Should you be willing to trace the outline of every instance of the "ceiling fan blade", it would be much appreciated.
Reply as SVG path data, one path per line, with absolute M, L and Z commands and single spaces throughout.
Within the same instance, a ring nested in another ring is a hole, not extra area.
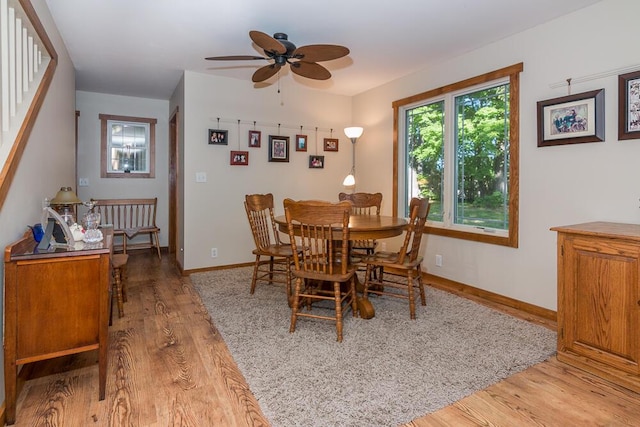
M 300 47 L 295 50 L 292 55 L 295 58 L 311 63 L 313 62 L 326 61 L 340 58 L 349 54 L 350 52 L 348 48 L 338 45 L 319 44 L 315 45 L 309 45 Z
M 274 38 L 265 33 L 258 31 L 253 30 L 248 33 L 253 42 L 264 50 L 268 52 L 274 52 L 278 54 L 284 54 L 287 50 L 285 46 Z
M 264 81 L 268 79 L 274 75 L 278 72 L 281 66 L 274 63 L 260 68 L 254 73 L 252 77 L 252 81 L 256 83 Z
M 204 59 L 209 60 L 221 60 L 225 61 L 234 60 L 255 60 L 268 59 L 260 56 L 242 55 L 232 55 L 230 56 L 223 56 L 207 57 Z
M 301 76 L 317 80 L 326 80 L 331 77 L 331 73 L 324 67 L 318 64 L 310 62 L 302 61 L 298 61 L 290 63 L 292 72 Z

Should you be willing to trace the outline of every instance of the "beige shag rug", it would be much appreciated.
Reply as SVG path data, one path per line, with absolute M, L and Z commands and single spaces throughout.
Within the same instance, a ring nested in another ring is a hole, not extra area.
M 545 328 L 510 316 L 463 298 L 427 287 L 427 306 L 417 305 L 417 321 L 409 320 L 407 301 L 382 297 L 370 297 L 377 313 L 373 319 L 352 318 L 350 310 L 345 318 L 343 343 L 336 343 L 335 323 L 299 317 L 296 332 L 289 334 L 290 312 L 283 287 L 259 284 L 254 295 L 249 294 L 252 268 L 233 269 L 191 274 L 191 279 L 265 414 L 274 427 L 303 426 L 367 426 L 396 426 L 437 410 L 552 356 L 556 349 L 556 333 Z

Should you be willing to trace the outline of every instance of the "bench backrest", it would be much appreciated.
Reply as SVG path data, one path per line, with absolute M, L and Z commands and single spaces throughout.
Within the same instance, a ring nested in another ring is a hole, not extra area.
M 101 224 L 112 224 L 115 230 L 121 230 L 139 228 L 152 228 L 156 227 L 156 214 L 157 198 L 146 198 L 144 199 L 91 199 L 95 203 L 94 212 L 99 212 L 101 215 Z

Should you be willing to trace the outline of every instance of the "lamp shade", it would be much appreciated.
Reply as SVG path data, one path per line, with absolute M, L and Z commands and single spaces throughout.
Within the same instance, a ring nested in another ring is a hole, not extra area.
M 82 203 L 75 193 L 71 187 L 61 187 L 54 198 L 50 202 L 51 205 L 67 205 L 78 204 Z
M 349 138 L 353 139 L 358 138 L 362 135 L 363 131 L 363 127 L 348 127 L 344 129 L 344 131 L 345 135 Z
M 345 187 L 351 187 L 355 186 L 355 176 L 352 174 L 350 174 L 346 176 L 342 184 Z

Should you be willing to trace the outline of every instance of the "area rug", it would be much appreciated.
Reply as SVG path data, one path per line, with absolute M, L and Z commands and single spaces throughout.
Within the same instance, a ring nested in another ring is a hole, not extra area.
M 295 333 L 289 333 L 290 313 L 283 287 L 259 283 L 254 295 L 249 294 L 252 269 L 245 267 L 192 274 L 191 280 L 266 416 L 274 427 L 303 426 L 367 426 L 397 426 L 439 409 L 546 359 L 556 352 L 556 333 L 549 330 L 442 291 L 427 287 L 427 306 L 417 305 L 417 320 L 409 320 L 408 301 L 384 297 L 370 297 L 376 312 L 374 319 L 352 318 L 350 310 L 345 318 L 343 343 L 336 342 L 335 323 L 299 317 Z

